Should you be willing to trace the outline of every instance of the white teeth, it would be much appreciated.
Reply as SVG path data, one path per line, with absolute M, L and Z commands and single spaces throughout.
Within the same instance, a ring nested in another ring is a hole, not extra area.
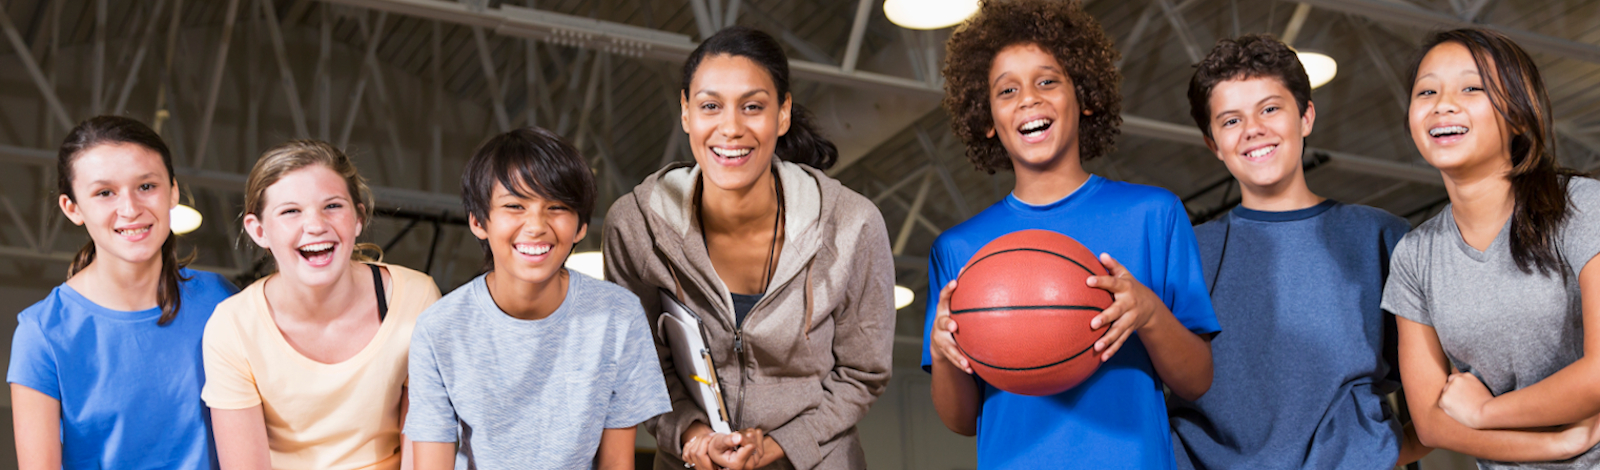
M 750 148 L 730 149 L 726 149 L 718 147 L 712 147 L 712 151 L 720 156 L 727 158 L 733 158 L 742 157 L 748 155 L 751 150 Z
M 1456 125 L 1454 126 L 1444 126 L 1431 129 L 1428 131 L 1430 136 L 1435 137 L 1448 134 L 1464 134 L 1468 132 L 1468 127 Z
M 1041 118 L 1024 123 L 1019 130 L 1025 134 L 1030 134 L 1036 131 L 1041 130 L 1049 125 L 1052 121 L 1048 119 Z
M 119 234 L 125 236 L 134 236 L 143 234 L 149 231 L 151 227 L 147 226 L 138 229 L 134 229 L 114 230 Z
M 519 244 L 514 247 L 520 253 L 532 256 L 539 256 L 547 253 L 551 250 L 552 246 L 548 245 L 536 245 L 538 246 L 522 245 Z
M 1271 146 L 1263 147 L 1252 151 L 1247 153 L 1247 157 L 1252 158 L 1258 158 L 1266 155 L 1272 152 L 1276 148 L 1276 144 Z
M 331 249 L 335 244 L 331 242 L 324 242 L 320 243 L 317 243 L 305 245 L 299 248 L 300 251 L 313 253 L 325 251 Z

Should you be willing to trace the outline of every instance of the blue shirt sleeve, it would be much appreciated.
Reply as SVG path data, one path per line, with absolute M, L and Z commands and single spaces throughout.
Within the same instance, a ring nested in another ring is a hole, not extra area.
M 621 351 L 617 361 L 618 366 L 617 377 L 606 412 L 604 427 L 611 429 L 632 427 L 652 417 L 671 411 L 671 406 L 646 315 L 639 302 L 631 302 L 632 308 L 617 313 L 628 316 L 627 326 L 622 339 Z
M 444 384 L 429 336 L 423 323 L 419 321 L 414 330 L 408 356 L 409 408 L 404 425 L 404 434 L 413 441 L 424 442 L 457 442 L 459 424 L 453 407 Z
M 946 284 L 955 278 L 954 274 L 946 271 L 959 270 L 959 267 L 951 267 L 950 262 L 946 261 L 938 239 L 930 251 L 928 274 L 929 281 L 925 304 L 925 316 L 923 340 L 921 350 L 921 366 L 924 371 L 931 373 L 932 358 L 930 349 L 931 343 L 931 333 L 937 313 L 937 306 L 940 300 L 939 295 Z
M 1207 335 L 1220 333 L 1221 329 L 1216 317 L 1202 272 L 1196 236 L 1181 203 L 1176 197 L 1169 194 L 1171 201 L 1167 211 L 1166 270 L 1164 278 L 1167 283 L 1159 289 L 1149 286 L 1159 293 L 1165 292 L 1164 298 L 1168 303 L 1168 307 L 1178 321 L 1196 335 Z
M 60 401 L 61 397 L 60 382 L 54 348 L 39 323 L 36 315 L 30 315 L 31 308 L 18 316 L 19 322 L 13 338 L 7 381 L 30 388 Z

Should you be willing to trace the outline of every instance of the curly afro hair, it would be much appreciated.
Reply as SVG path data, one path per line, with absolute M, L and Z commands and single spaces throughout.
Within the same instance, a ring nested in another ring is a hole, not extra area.
M 947 58 L 943 73 L 946 79 L 943 105 L 951 115 L 953 132 L 966 143 L 968 158 L 977 168 L 991 174 L 999 170 L 1013 170 L 1010 157 L 998 138 L 985 135 L 994 125 L 990 106 L 988 77 L 994 60 L 1001 50 L 1017 44 L 1033 44 L 1052 54 L 1070 77 L 1079 107 L 1093 112 L 1079 120 L 1080 161 L 1087 162 L 1113 151 L 1121 120 L 1120 72 L 1114 67 L 1119 54 L 1098 22 L 1081 8 L 1077 0 L 983 0 L 977 14 L 958 27 L 946 44 Z
M 1308 76 L 1295 51 L 1287 45 L 1268 34 L 1245 35 L 1235 39 L 1220 39 L 1210 54 L 1197 65 L 1195 73 L 1190 82 L 1187 94 L 1191 109 L 1191 116 L 1206 138 L 1212 138 L 1210 123 L 1211 110 L 1209 101 L 1211 93 L 1219 83 L 1230 80 L 1245 80 L 1261 77 L 1277 78 L 1290 92 L 1298 107 L 1299 115 L 1303 117 L 1311 100 L 1311 88 Z

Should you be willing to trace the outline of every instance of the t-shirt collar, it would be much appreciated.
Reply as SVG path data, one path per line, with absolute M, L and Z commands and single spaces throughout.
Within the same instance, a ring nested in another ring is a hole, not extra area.
M 487 287 L 487 274 L 480 275 L 472 281 L 478 302 L 482 310 L 493 314 L 497 322 L 526 325 L 555 323 L 551 320 L 558 320 L 574 308 L 570 306 L 575 302 L 574 292 L 578 289 L 577 284 L 587 281 L 582 274 L 575 271 L 569 271 L 569 280 L 566 295 L 561 305 L 546 318 L 535 320 L 525 320 L 514 317 L 503 311 L 495 302 Z
M 1089 178 L 1077 188 L 1067 195 L 1055 201 L 1039 205 L 1032 204 L 1022 201 L 1016 197 L 1014 192 L 1007 194 L 1004 200 L 1005 204 L 1014 210 L 1023 213 L 1052 213 L 1084 199 L 1102 184 L 1104 179 L 1097 175 L 1091 174 Z
M 96 303 L 79 292 L 66 283 L 62 283 L 58 288 L 61 293 L 62 298 L 81 307 L 95 315 L 126 321 L 136 321 L 156 319 L 163 313 L 160 306 L 136 311 L 127 311 L 111 309 Z
M 1313 206 L 1307 208 L 1288 211 L 1262 211 L 1250 209 L 1238 205 L 1231 211 L 1233 215 L 1245 219 L 1266 222 L 1282 222 L 1302 220 L 1317 216 L 1338 204 L 1334 199 L 1326 199 Z

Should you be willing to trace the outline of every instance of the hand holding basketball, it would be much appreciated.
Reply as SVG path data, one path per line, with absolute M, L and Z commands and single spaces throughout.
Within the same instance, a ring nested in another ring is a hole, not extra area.
M 1088 286 L 1103 289 L 1111 293 L 1114 299 L 1113 304 L 1091 320 L 1090 329 L 1098 329 L 1107 324 L 1112 326 L 1095 344 L 1095 350 L 1101 353 L 1101 361 L 1105 362 L 1117 352 L 1131 334 L 1150 324 L 1151 320 L 1161 313 L 1170 315 L 1161 299 L 1152 291 L 1137 280 L 1119 263 L 1108 254 L 1102 253 L 1099 258 L 1101 262 L 1110 272 L 1111 276 L 1091 276 L 1085 281 Z
M 951 317 L 950 299 L 956 285 L 956 281 L 951 281 L 941 290 L 936 310 L 936 316 L 930 338 L 930 352 L 935 360 L 946 360 L 967 374 L 972 374 L 973 371 L 965 356 L 958 349 L 953 335 L 957 330 L 957 325 Z
M 1473 374 L 1460 372 L 1449 375 L 1441 390 L 1438 405 L 1447 415 L 1469 428 L 1478 429 L 1485 429 L 1482 419 L 1482 411 L 1485 405 L 1493 398 L 1492 394 L 1482 382 Z

